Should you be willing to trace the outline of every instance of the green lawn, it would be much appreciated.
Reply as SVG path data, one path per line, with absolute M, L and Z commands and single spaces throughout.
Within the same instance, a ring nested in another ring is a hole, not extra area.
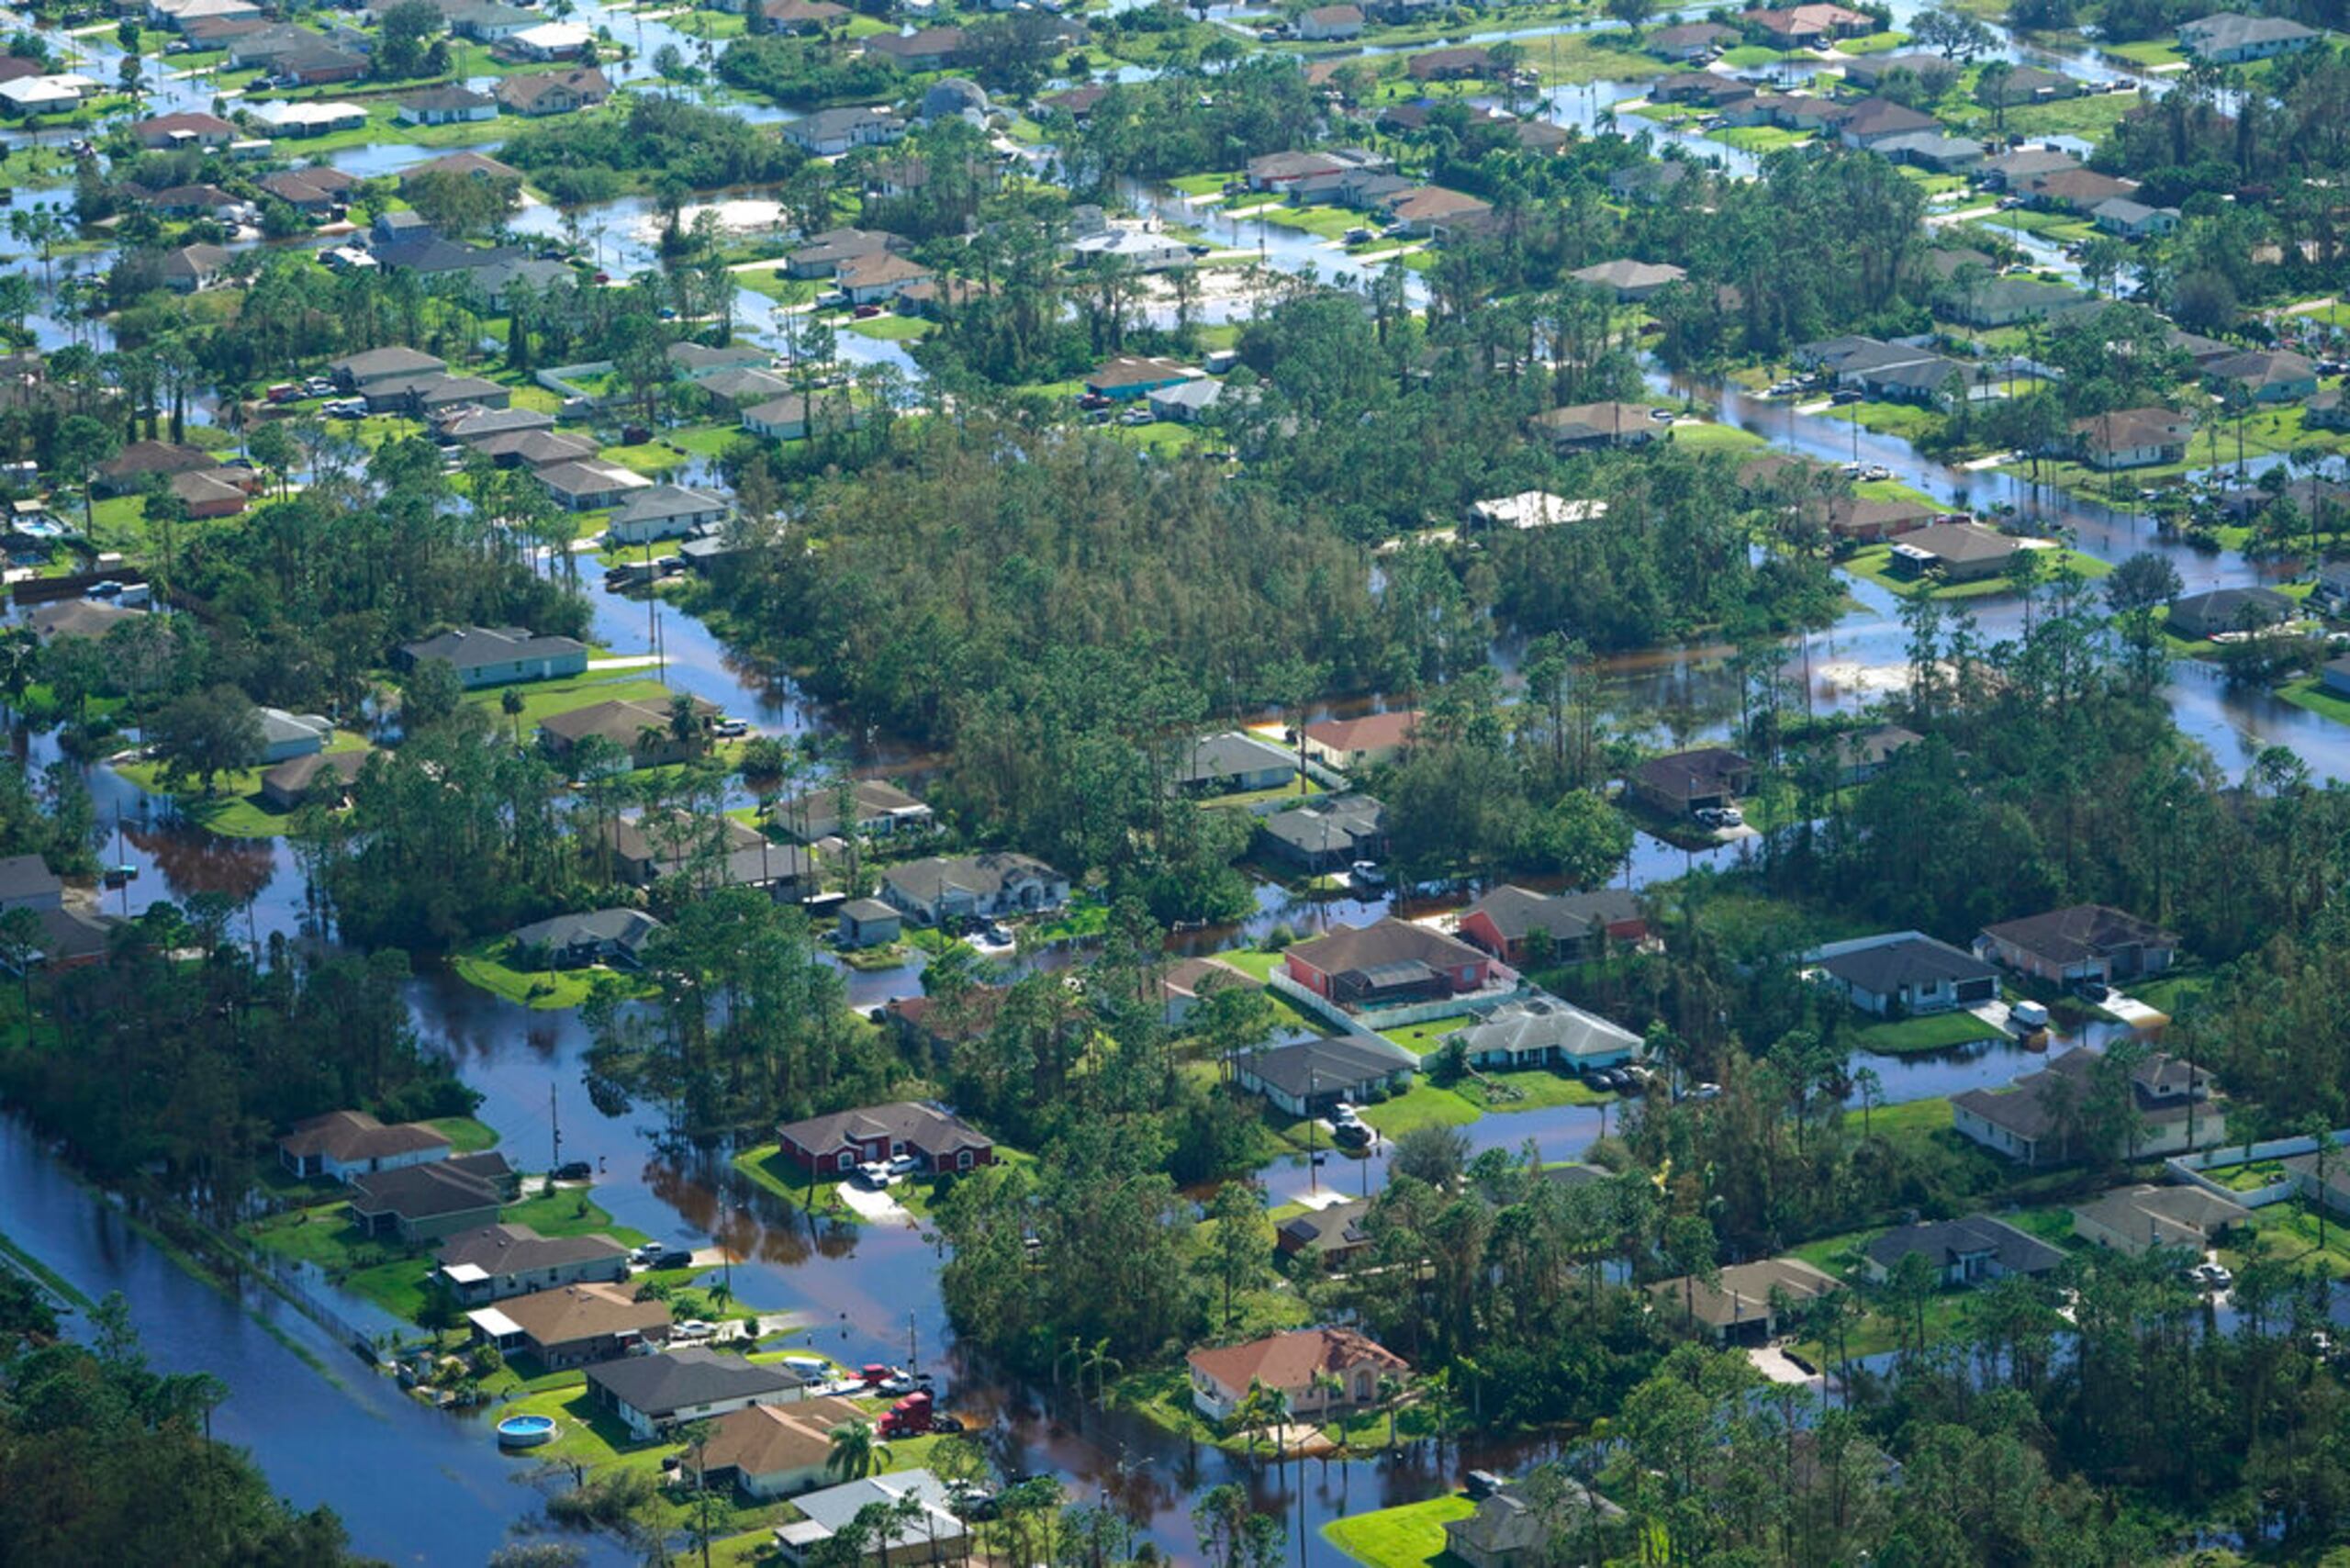
M 1201 799 L 1199 804 L 1209 807 L 1241 808 L 1277 799 L 1304 799 L 1325 792 L 1324 788 L 1316 779 L 1307 777 L 1269 789 Z
M 1890 545 L 1875 545 L 1863 550 L 1839 563 L 1849 572 L 1898 594 L 1912 592 L 1920 579 L 1898 577 L 1890 570 Z M 1935 599 L 1953 599 L 1985 597 L 2014 591 L 2008 578 L 2003 576 L 1976 581 L 1942 584 L 1931 590 Z M 2110 565 L 2095 557 L 2071 550 L 2044 552 L 2053 557 L 2059 555 L 2070 562 L 2085 578 L 2099 578 L 2113 570 Z
M 1706 133 L 1707 137 L 1731 147 L 1757 153 L 1766 153 L 1808 143 L 1813 133 L 1773 126 L 1728 127 Z
M 1451 1016 L 1403 1026 L 1381 1032 L 1385 1038 L 1423 1058 L 1437 1050 L 1442 1038 L 1468 1025 L 1472 1020 L 1464 1016 Z
M 520 723 L 525 734 L 550 717 L 611 700 L 644 700 L 665 705 L 674 693 L 656 680 L 638 671 L 592 672 L 573 679 L 535 682 L 507 689 L 494 689 L 469 694 L 466 700 L 485 708 L 502 723 L 509 722 L 502 709 L 503 689 L 515 689 L 524 694 Z
M 1443 1088 L 1419 1078 L 1406 1092 L 1361 1108 L 1363 1118 L 1385 1137 L 1393 1137 L 1423 1126 L 1463 1126 L 1481 1120 L 1487 1113 L 1506 1114 L 1566 1105 L 1599 1104 L 1615 1097 L 1593 1091 L 1578 1080 L 1545 1070 L 1483 1075 L 1494 1089 L 1492 1096 L 1476 1079 L 1464 1079 L 1453 1088 Z
M 118 769 L 121 776 L 152 794 L 171 796 L 180 812 L 192 823 L 226 837 L 273 838 L 284 833 L 287 817 L 264 804 L 260 794 L 263 768 L 255 767 L 218 776 L 210 796 L 190 791 L 174 795 L 163 786 L 161 763 L 142 762 L 121 765 Z M 364 736 L 350 732 L 336 731 L 326 748 L 329 753 L 344 753 L 364 749 L 368 744 Z
M 509 939 L 501 935 L 476 941 L 453 956 L 452 968 L 464 980 L 515 1003 L 534 1009 L 550 1010 L 574 1008 L 587 1002 L 599 979 L 609 976 L 619 978 L 638 995 L 652 995 L 655 990 L 643 977 L 598 965 L 576 969 L 541 971 L 518 969 L 506 961 L 511 956 Z
M 2340 723 L 2350 724 L 2350 700 L 2324 689 L 2316 677 L 2291 681 L 2277 689 L 2277 695 L 2287 701 Z
M 1475 1505 L 1463 1495 L 1449 1494 L 1436 1498 L 1334 1520 L 1323 1528 L 1323 1537 L 1348 1555 L 1371 1568 L 1424 1568 L 1446 1554 L 1445 1523 L 1473 1515 Z
M 1718 450 L 1741 450 L 1767 445 L 1767 438 L 1741 428 L 1711 422 L 1694 424 L 1676 424 L 1670 431 L 1669 438 L 1676 448 L 1703 451 Z
M 1226 950 L 1214 956 L 1217 959 L 1261 981 L 1268 980 L 1273 970 L 1282 963 L 1282 954 L 1253 948 Z
M 683 465 L 689 460 L 689 455 L 659 442 L 610 447 L 599 454 L 601 460 L 618 464 L 648 477 L 658 478 L 671 470 Z
M 499 1135 L 486 1124 L 471 1116 L 453 1116 L 431 1119 L 425 1124 L 450 1139 L 453 1151 L 460 1155 L 482 1152 L 495 1147 L 499 1141 Z
M 1882 1055 L 1900 1055 L 1944 1050 L 2000 1036 L 2000 1031 L 1969 1012 L 1957 1011 L 1917 1016 L 1896 1022 L 1874 1023 L 1854 1032 L 1853 1042 L 1860 1049 Z
M 933 323 L 923 319 L 889 313 L 880 316 L 851 320 L 849 330 L 864 337 L 885 341 L 912 341 L 920 339 L 933 330 Z

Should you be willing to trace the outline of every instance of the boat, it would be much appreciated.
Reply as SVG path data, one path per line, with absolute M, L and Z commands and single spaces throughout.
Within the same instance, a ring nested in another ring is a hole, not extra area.
M 506 1448 L 531 1448 L 548 1442 L 556 1435 L 556 1423 L 554 1417 L 543 1415 L 519 1415 L 504 1418 L 497 1424 L 496 1432 L 499 1446 Z

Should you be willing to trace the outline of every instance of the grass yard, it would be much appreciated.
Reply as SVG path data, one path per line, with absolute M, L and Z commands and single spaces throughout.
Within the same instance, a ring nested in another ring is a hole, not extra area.
M 2277 689 L 2277 695 L 2287 701 L 2339 723 L 2350 724 L 2350 700 L 2324 689 L 2315 676 L 2289 682 Z
M 1946 1050 L 2000 1037 L 2000 1031 L 1969 1012 L 1954 1012 L 1917 1016 L 1895 1022 L 1874 1023 L 1856 1031 L 1852 1037 L 1858 1048 L 1877 1054 L 1897 1056 Z
M 450 1139 L 454 1153 L 461 1155 L 482 1152 L 493 1148 L 499 1142 L 499 1135 L 486 1124 L 471 1116 L 453 1116 L 431 1119 L 425 1124 Z
M 1853 575 L 1900 595 L 1912 591 L 1921 579 L 1898 577 L 1890 570 L 1890 545 L 1877 545 L 1862 550 L 1840 564 Z M 1987 597 L 2014 591 L 2008 578 L 2002 576 L 1976 581 L 1941 584 L 1932 589 L 1934 599 L 1953 599 Z M 2045 553 L 2062 556 L 2076 568 L 2084 578 L 2094 579 L 2107 575 L 2113 569 L 2109 564 L 2078 552 L 2062 549 Z
M 1421 1078 L 1404 1094 L 1361 1108 L 1363 1119 L 1391 1139 L 1423 1126 L 1465 1126 L 1482 1119 L 1487 1113 L 1505 1114 L 1565 1105 L 1595 1105 L 1615 1098 L 1594 1091 L 1575 1079 L 1540 1069 L 1518 1072 L 1486 1074 L 1484 1080 L 1494 1087 L 1492 1096 L 1477 1079 L 1464 1079 L 1453 1088 L 1441 1088 Z
M 2350 1279 L 2350 1229 L 2337 1217 L 2326 1219 L 2321 1247 L 2318 1215 L 2307 1200 L 2299 1198 L 2256 1210 L 2250 1238 L 2221 1250 L 2221 1259 L 2232 1268 L 2241 1269 L 2244 1261 L 2255 1255 L 2278 1260 L 2311 1272 L 2322 1272 L 2331 1280 Z
M 885 341 L 912 341 L 920 339 L 933 330 L 933 323 L 923 319 L 893 314 L 885 314 L 878 317 L 851 320 L 849 330 L 867 338 Z
M 1718 140 L 1728 146 L 1759 154 L 1775 151 L 1808 143 L 1812 139 L 1812 133 L 1772 126 L 1751 126 L 1747 127 L 1729 127 L 1706 133 L 1707 139 Z
M 1383 1037 L 1423 1058 L 1438 1049 L 1442 1038 L 1468 1025 L 1472 1020 L 1463 1016 L 1454 1016 L 1416 1024 L 1381 1032 Z
M 1768 438 L 1739 427 L 1711 422 L 1700 422 L 1695 424 L 1677 423 L 1670 430 L 1669 438 L 1676 448 L 1702 451 L 1743 450 L 1769 445 Z
M 571 679 L 535 682 L 507 689 L 492 689 L 468 694 L 466 700 L 481 706 L 502 723 L 509 722 L 502 707 L 503 689 L 518 689 L 523 693 L 523 708 L 519 721 L 525 734 L 547 718 L 610 700 L 644 700 L 665 705 L 674 694 L 658 681 L 634 671 L 591 673 Z
M 1325 792 L 1324 787 L 1309 776 L 1299 780 L 1269 789 L 1203 799 L 1199 803 L 1206 807 L 1244 808 L 1273 800 L 1292 799 L 1302 801 Z
M 1267 980 L 1282 960 L 1281 953 L 1252 948 L 1228 950 L 1214 955 L 1217 959 L 1260 981 Z
M 652 995 L 654 988 L 643 977 L 621 972 L 600 965 L 576 969 L 542 971 L 518 969 L 505 960 L 510 956 L 508 938 L 499 936 L 478 940 L 452 956 L 452 968 L 462 980 L 503 999 L 532 1009 L 553 1010 L 578 1007 L 590 997 L 599 980 L 610 977 L 619 980 L 636 995 Z
M 121 776 L 152 794 L 169 796 L 182 815 L 196 824 L 225 836 L 271 839 L 285 832 L 287 817 L 263 803 L 260 792 L 263 768 L 254 767 L 218 776 L 212 794 L 173 793 L 164 787 L 161 763 L 142 762 L 121 765 L 118 769 Z M 325 749 L 332 755 L 366 749 L 365 736 L 337 730 Z
M 1449 1494 L 1436 1498 L 1334 1520 L 1323 1528 L 1323 1537 L 1348 1556 L 1371 1568 L 1424 1568 L 1446 1554 L 1445 1523 L 1471 1517 L 1476 1506 L 1466 1495 Z

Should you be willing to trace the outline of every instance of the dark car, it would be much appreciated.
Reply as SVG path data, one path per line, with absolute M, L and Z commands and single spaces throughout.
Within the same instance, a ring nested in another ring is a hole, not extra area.
M 663 1271 L 690 1268 L 692 1264 L 692 1254 L 690 1250 L 682 1249 L 671 1249 L 664 1251 L 653 1260 L 650 1266 L 655 1270 Z
M 1474 1470 L 1468 1473 L 1464 1488 L 1470 1498 L 1480 1500 L 1493 1495 L 1503 1490 L 1505 1484 L 1502 1477 L 1489 1471 Z
M 2110 989 L 2103 983 L 2093 980 L 2085 980 L 2077 982 L 2076 989 L 2081 997 L 2093 1003 L 2100 1003 L 2108 1000 L 2111 993 Z
M 1364 1123 L 1354 1121 L 1336 1124 L 1333 1129 L 1333 1141 L 1345 1148 L 1360 1148 L 1370 1147 L 1375 1137 L 1373 1130 Z
M 575 1160 L 557 1166 L 552 1173 L 554 1179 L 560 1182 L 571 1182 L 587 1181 L 592 1176 L 592 1169 L 588 1162 L 582 1160 Z

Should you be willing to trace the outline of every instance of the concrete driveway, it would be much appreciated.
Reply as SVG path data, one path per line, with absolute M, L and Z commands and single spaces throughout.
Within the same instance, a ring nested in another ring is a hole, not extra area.
M 2098 1005 L 2119 1020 L 2135 1029 L 2144 1029 L 2163 1026 L 2170 1021 L 2168 1015 L 2133 998 L 2116 991 L 2109 992 L 2105 1000 Z

